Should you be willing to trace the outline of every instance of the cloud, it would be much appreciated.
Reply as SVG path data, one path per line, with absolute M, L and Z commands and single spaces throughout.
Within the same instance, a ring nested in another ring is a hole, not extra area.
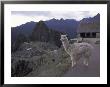
M 45 16 L 51 13 L 48 11 L 12 11 L 11 13 L 12 15 L 16 15 L 29 16 L 38 16 L 36 15 L 40 16 L 39 15 Z
M 53 19 L 51 18 L 62 19 L 60 18 L 67 19 L 75 19 L 79 21 L 80 20 L 84 18 L 96 16 L 95 15 L 99 13 L 97 12 L 83 11 L 13 11 L 11 12 L 12 16 L 12 27 L 13 27 L 23 24 L 27 22 L 33 21 L 37 22 L 41 20 L 45 21 L 46 20 Z

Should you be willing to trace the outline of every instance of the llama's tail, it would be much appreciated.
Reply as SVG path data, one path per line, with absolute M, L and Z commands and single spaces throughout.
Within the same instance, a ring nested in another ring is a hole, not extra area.
M 90 43 L 90 47 L 93 51 L 94 48 Z

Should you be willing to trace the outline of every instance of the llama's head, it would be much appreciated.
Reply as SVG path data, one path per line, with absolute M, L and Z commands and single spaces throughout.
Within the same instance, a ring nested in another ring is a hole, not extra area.
M 67 40 L 67 35 L 61 35 L 61 39 L 59 40 L 63 41 L 67 41 L 68 39 Z

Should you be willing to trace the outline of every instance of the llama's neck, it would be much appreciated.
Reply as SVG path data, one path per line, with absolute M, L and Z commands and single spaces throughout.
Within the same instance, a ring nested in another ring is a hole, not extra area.
M 69 42 L 70 41 L 66 40 L 62 42 L 63 46 L 66 52 L 67 50 L 68 52 L 69 43 Z

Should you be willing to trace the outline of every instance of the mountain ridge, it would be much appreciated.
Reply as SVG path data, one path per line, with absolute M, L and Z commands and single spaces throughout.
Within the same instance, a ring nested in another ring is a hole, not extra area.
M 11 39 L 12 45 L 13 47 L 13 43 L 16 42 L 17 42 L 17 37 L 18 39 L 21 34 L 25 39 L 22 40 L 25 41 L 30 41 L 32 38 L 29 37 L 33 34 L 34 31 L 34 35 L 40 34 L 39 39 L 40 40 L 43 34 L 44 36 L 45 39 L 44 40 L 49 41 L 47 40 L 46 40 L 45 35 L 49 40 L 50 39 L 54 39 L 55 40 L 55 34 L 58 35 L 58 39 L 56 39 L 56 41 L 58 40 L 58 42 L 55 42 L 58 46 L 60 35 L 61 33 L 66 34 L 67 34 L 69 38 L 73 38 L 77 37 L 77 31 L 78 29 L 89 28 L 92 30 L 92 28 L 100 28 L 100 14 L 97 14 L 96 16 L 88 18 L 84 18 L 80 21 L 77 21 L 73 19 L 66 19 L 60 18 L 62 19 L 56 19 L 54 18 L 47 21 L 43 21 L 44 23 L 42 27 L 40 28 L 37 28 L 39 22 L 35 23 L 37 22 L 30 21 L 32 22 L 27 22 L 26 24 L 22 24 L 21 26 L 16 27 L 12 27 L 11 30 Z M 47 34 L 51 35 L 49 36 L 53 38 L 48 38 L 47 35 L 48 36 Z M 42 28 L 43 26 L 44 28 L 43 30 Z M 33 30 L 35 29 L 36 31 Z M 38 31 L 36 30 L 39 29 Z M 35 37 L 37 38 L 36 35 Z M 22 38 L 21 36 L 20 38 Z M 53 42 L 52 40 L 51 41 Z

